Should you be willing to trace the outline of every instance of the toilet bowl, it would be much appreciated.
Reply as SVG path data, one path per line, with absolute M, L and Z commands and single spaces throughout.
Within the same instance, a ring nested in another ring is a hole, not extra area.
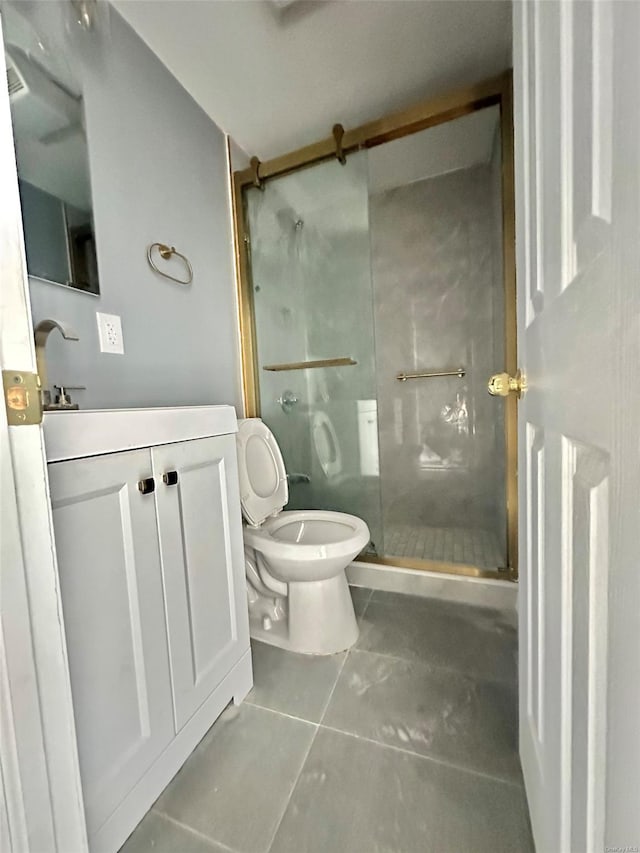
M 277 646 L 305 654 L 332 654 L 350 648 L 358 638 L 358 629 L 345 573 L 347 566 L 369 541 L 369 531 L 365 522 L 355 516 L 336 512 L 313 510 L 282 511 L 288 500 L 288 488 L 284 461 L 274 436 L 260 418 L 239 421 L 238 456 L 242 511 L 245 520 L 244 535 L 251 636 Z

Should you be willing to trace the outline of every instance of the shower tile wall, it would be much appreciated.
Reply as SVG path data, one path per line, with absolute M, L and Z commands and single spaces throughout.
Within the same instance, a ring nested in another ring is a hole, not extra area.
M 499 175 L 489 162 L 375 194 L 370 197 L 370 221 L 375 324 L 382 511 L 387 555 L 405 556 L 402 542 L 412 542 L 409 556 L 458 562 L 470 553 L 497 554 L 504 565 L 504 458 L 502 402 L 489 397 L 486 388 L 489 375 L 502 369 L 502 308 L 501 237 L 495 204 L 499 202 Z M 416 554 L 416 542 L 442 541 L 442 537 L 424 535 L 424 530 L 455 531 L 449 541 L 471 543 L 467 548 L 431 553 L 427 544 Z M 396 381 L 398 372 L 453 370 L 461 365 L 467 376 Z

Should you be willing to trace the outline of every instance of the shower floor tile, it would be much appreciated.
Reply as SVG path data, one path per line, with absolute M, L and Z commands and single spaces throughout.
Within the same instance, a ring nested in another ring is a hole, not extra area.
M 360 615 L 361 635 L 358 647 L 340 655 L 314 659 L 255 643 L 254 665 L 256 688 L 240 709 L 230 709 L 217 721 L 124 846 L 122 853 L 149 851 L 255 853 L 371 853 L 376 850 L 398 853 L 478 853 L 500 851 L 534 852 L 516 746 L 517 716 L 513 629 L 501 611 L 356 588 L 352 593 Z
M 405 524 L 385 524 L 384 546 L 385 556 L 467 564 L 494 571 L 505 563 L 496 535 L 489 531 L 471 528 L 451 528 L 409 525 Z

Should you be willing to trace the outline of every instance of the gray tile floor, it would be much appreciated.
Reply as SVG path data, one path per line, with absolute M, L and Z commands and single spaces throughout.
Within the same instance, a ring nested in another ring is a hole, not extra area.
M 512 618 L 501 612 L 409 596 L 352 589 L 361 631 L 358 643 L 350 652 L 326 658 L 308 658 L 254 642 L 254 688 L 241 708 L 229 708 L 209 732 L 121 850 L 130 853 L 384 853 L 534 853 L 517 753 L 516 641 Z
M 384 531 L 384 549 L 386 555 L 407 558 L 467 564 L 486 569 L 495 570 L 506 562 L 495 534 L 488 530 L 469 528 L 449 528 L 386 523 Z

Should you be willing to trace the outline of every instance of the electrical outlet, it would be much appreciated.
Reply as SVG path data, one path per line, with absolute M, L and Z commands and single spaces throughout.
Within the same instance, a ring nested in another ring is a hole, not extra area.
M 124 354 L 124 349 L 121 319 L 118 315 L 114 315 L 97 312 L 96 314 L 101 352 L 116 354 Z

